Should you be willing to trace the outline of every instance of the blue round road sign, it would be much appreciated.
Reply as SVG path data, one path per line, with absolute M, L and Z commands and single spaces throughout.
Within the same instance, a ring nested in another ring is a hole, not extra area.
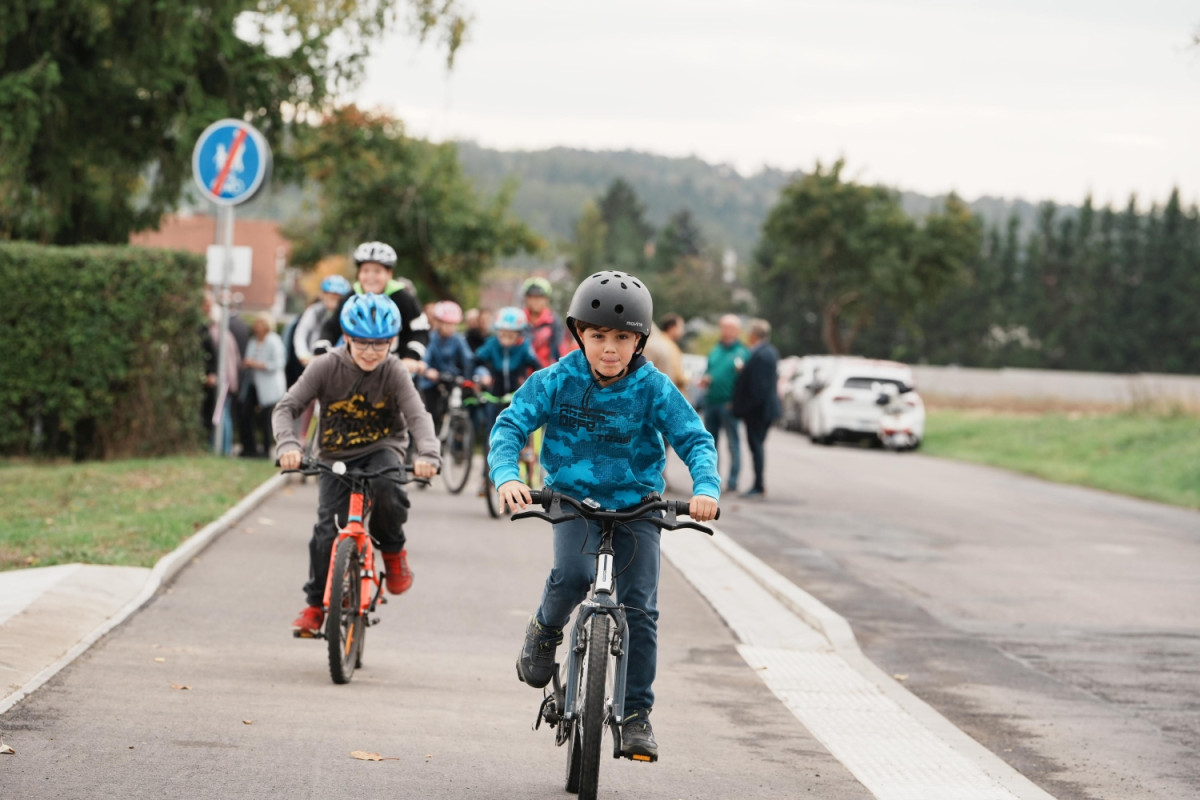
M 251 199 L 260 188 L 268 172 L 271 154 L 266 140 L 258 130 L 244 121 L 233 119 L 223 119 L 208 126 L 198 139 L 193 151 L 192 163 L 194 180 L 206 198 L 219 205 L 235 205 Z

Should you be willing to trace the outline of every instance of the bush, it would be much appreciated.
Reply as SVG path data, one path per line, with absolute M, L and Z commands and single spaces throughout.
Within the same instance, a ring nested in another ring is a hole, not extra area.
M 0 328 L 7 332 L 6 353 L 0 361 L 0 455 L 69 455 L 76 459 L 169 454 L 199 444 L 199 412 L 202 396 L 203 358 L 201 335 L 204 257 L 189 253 L 122 246 L 49 247 L 22 243 L 0 243 L 0 280 L 6 300 L 0 311 Z

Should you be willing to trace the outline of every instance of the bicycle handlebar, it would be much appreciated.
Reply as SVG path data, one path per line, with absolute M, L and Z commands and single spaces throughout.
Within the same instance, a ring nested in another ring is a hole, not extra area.
M 406 483 L 413 482 L 429 484 L 430 479 L 411 476 L 413 465 L 395 465 L 386 467 L 373 471 L 369 471 L 349 468 L 341 461 L 334 462 L 330 465 L 311 458 L 304 458 L 299 469 L 281 470 L 282 474 L 293 473 L 305 475 L 318 475 L 322 473 L 327 473 L 347 481 L 356 480 L 367 480 L 395 473 L 399 483 Z M 279 462 L 277 458 L 274 465 L 279 466 Z
M 626 522 L 645 517 L 649 522 L 664 530 L 691 528 L 713 535 L 712 529 L 691 520 L 679 523 L 677 515 L 687 515 L 689 511 L 689 501 L 661 500 L 649 500 L 635 507 L 619 511 L 604 510 L 589 503 L 550 489 L 530 490 L 533 505 L 541 505 L 544 511 L 535 510 L 519 512 L 512 515 L 512 520 L 534 517 L 556 524 L 580 517 L 591 520 L 618 522 Z M 665 517 L 646 517 L 657 510 L 667 512 Z M 574 512 L 564 512 L 562 508 L 563 502 L 574 508 Z M 717 519 L 721 515 L 718 508 Z

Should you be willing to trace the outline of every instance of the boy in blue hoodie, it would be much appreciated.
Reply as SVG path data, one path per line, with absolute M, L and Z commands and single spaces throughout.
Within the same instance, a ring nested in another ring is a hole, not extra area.
M 716 448 L 697 414 L 673 383 L 640 354 L 651 331 L 652 297 L 639 279 L 621 272 L 603 271 L 586 278 L 576 289 L 565 323 L 582 349 L 533 374 L 516 393 L 510 407 L 500 414 L 493 428 L 488 459 L 492 480 L 508 507 L 523 510 L 531 501 L 528 487 L 519 480 L 518 455 L 528 436 L 541 425 L 546 427 L 541 459 L 548 487 L 581 500 L 590 499 L 607 509 L 625 509 L 664 489 L 665 439 L 689 467 L 693 482 L 689 515 L 700 523 L 716 518 L 719 495 Z M 621 565 L 620 601 L 628 610 L 630 637 L 621 743 L 623 756 L 657 756 L 657 746 L 648 718 L 654 699 L 652 686 L 656 671 L 660 532 L 651 522 L 640 519 L 623 526 L 628 535 L 615 536 L 616 563 Z M 540 607 L 530 619 L 517 665 L 518 678 L 539 689 L 550 681 L 565 624 L 591 587 L 600 523 L 574 519 L 554 526 L 554 564 L 544 588 Z

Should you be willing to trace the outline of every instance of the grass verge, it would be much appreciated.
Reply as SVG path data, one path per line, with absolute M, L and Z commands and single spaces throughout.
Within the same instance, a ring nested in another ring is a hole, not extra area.
M 0 505 L 4 510 L 4 519 L 0 526 L 0 570 L 78 562 L 96 564 L 150 567 L 195 532 L 212 522 L 275 472 L 269 461 L 198 456 L 76 464 L 46 464 L 17 461 L 0 461 Z
M 1200 508 L 1200 418 L 1182 413 L 1157 414 L 1141 412 L 1091 414 L 1075 413 L 1030 414 L 974 410 L 930 409 L 923 451 L 930 455 L 1000 467 L 1057 482 L 1087 486 L 1189 508 Z

